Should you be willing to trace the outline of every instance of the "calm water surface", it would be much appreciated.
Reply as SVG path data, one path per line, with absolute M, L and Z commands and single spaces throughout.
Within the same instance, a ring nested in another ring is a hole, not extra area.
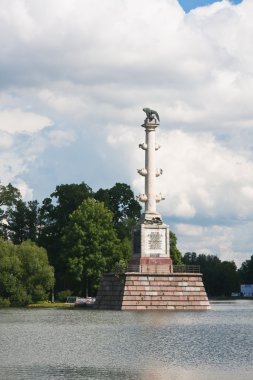
M 0 309 L 0 380 L 8 380 L 89 379 L 93 380 L 110 379 L 144 380 L 149 379 L 168 380 L 253 380 L 253 301 L 234 301 L 236 302 L 213 303 L 211 311 L 205 312 L 120 312 L 87 310 L 35 309 Z

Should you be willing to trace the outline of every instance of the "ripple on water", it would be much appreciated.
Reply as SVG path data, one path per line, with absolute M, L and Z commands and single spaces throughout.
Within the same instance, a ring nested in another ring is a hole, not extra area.
M 44 310 L 12 309 L 0 310 L 0 379 L 6 380 L 53 379 L 163 379 L 186 380 L 219 379 L 222 373 L 223 380 L 251 380 L 253 365 L 253 303 L 213 304 L 211 312 L 180 312 L 123 312 L 84 310 L 62 310 L 50 309 Z

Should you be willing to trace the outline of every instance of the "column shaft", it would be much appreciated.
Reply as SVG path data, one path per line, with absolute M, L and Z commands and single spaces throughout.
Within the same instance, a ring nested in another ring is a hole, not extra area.
M 146 127 L 146 139 L 147 149 L 145 153 L 145 163 L 147 172 L 147 176 L 145 178 L 145 192 L 148 198 L 145 204 L 145 212 L 150 213 L 156 213 L 156 202 L 155 181 L 156 177 L 155 176 L 156 171 L 155 152 L 155 147 L 156 143 L 155 136 L 155 128 Z

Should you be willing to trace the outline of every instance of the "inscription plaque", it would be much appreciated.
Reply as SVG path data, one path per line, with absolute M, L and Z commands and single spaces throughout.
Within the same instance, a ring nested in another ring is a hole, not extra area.
M 148 241 L 149 249 L 154 250 L 154 249 L 158 249 L 158 250 L 162 249 L 162 239 L 163 235 L 161 233 L 157 232 L 150 232 L 148 235 L 149 240 Z
M 154 229 L 150 228 L 145 230 L 145 256 L 151 256 L 155 257 L 155 256 L 159 257 L 161 255 L 166 255 L 166 229 Z

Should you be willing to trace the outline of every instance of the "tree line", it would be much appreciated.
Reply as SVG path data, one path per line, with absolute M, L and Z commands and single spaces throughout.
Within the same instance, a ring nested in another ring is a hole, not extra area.
M 240 268 L 238 270 L 234 261 L 222 261 L 215 255 L 196 254 L 195 252 L 186 252 L 182 259 L 185 265 L 199 265 L 201 270 L 206 291 L 209 297 L 231 296 L 232 293 L 239 293 L 240 289 L 240 284 L 253 284 L 253 254 L 250 259 L 243 262 Z
M 125 268 L 131 255 L 131 230 L 141 216 L 141 206 L 135 199 L 133 192 L 127 184 L 117 183 L 110 189 L 100 189 L 95 192 L 83 182 L 79 184 L 64 184 L 57 186 L 54 192 L 40 203 L 36 200 L 25 202 L 18 189 L 10 184 L 6 186 L 0 185 L 0 298 L 12 304 L 24 304 L 46 298 L 54 285 L 55 293 L 64 297 L 68 294 L 82 295 L 86 294 L 95 295 L 102 273 Z M 208 294 L 212 296 L 227 294 L 238 289 L 240 281 L 248 281 L 252 281 L 251 263 L 253 257 L 238 270 L 233 262 L 221 262 L 216 256 L 187 253 L 183 256 L 177 247 L 177 239 L 174 233 L 170 231 L 170 246 L 171 256 L 174 264 L 187 264 L 200 265 Z M 25 271 L 27 265 L 25 259 L 31 261 L 29 273 Z

